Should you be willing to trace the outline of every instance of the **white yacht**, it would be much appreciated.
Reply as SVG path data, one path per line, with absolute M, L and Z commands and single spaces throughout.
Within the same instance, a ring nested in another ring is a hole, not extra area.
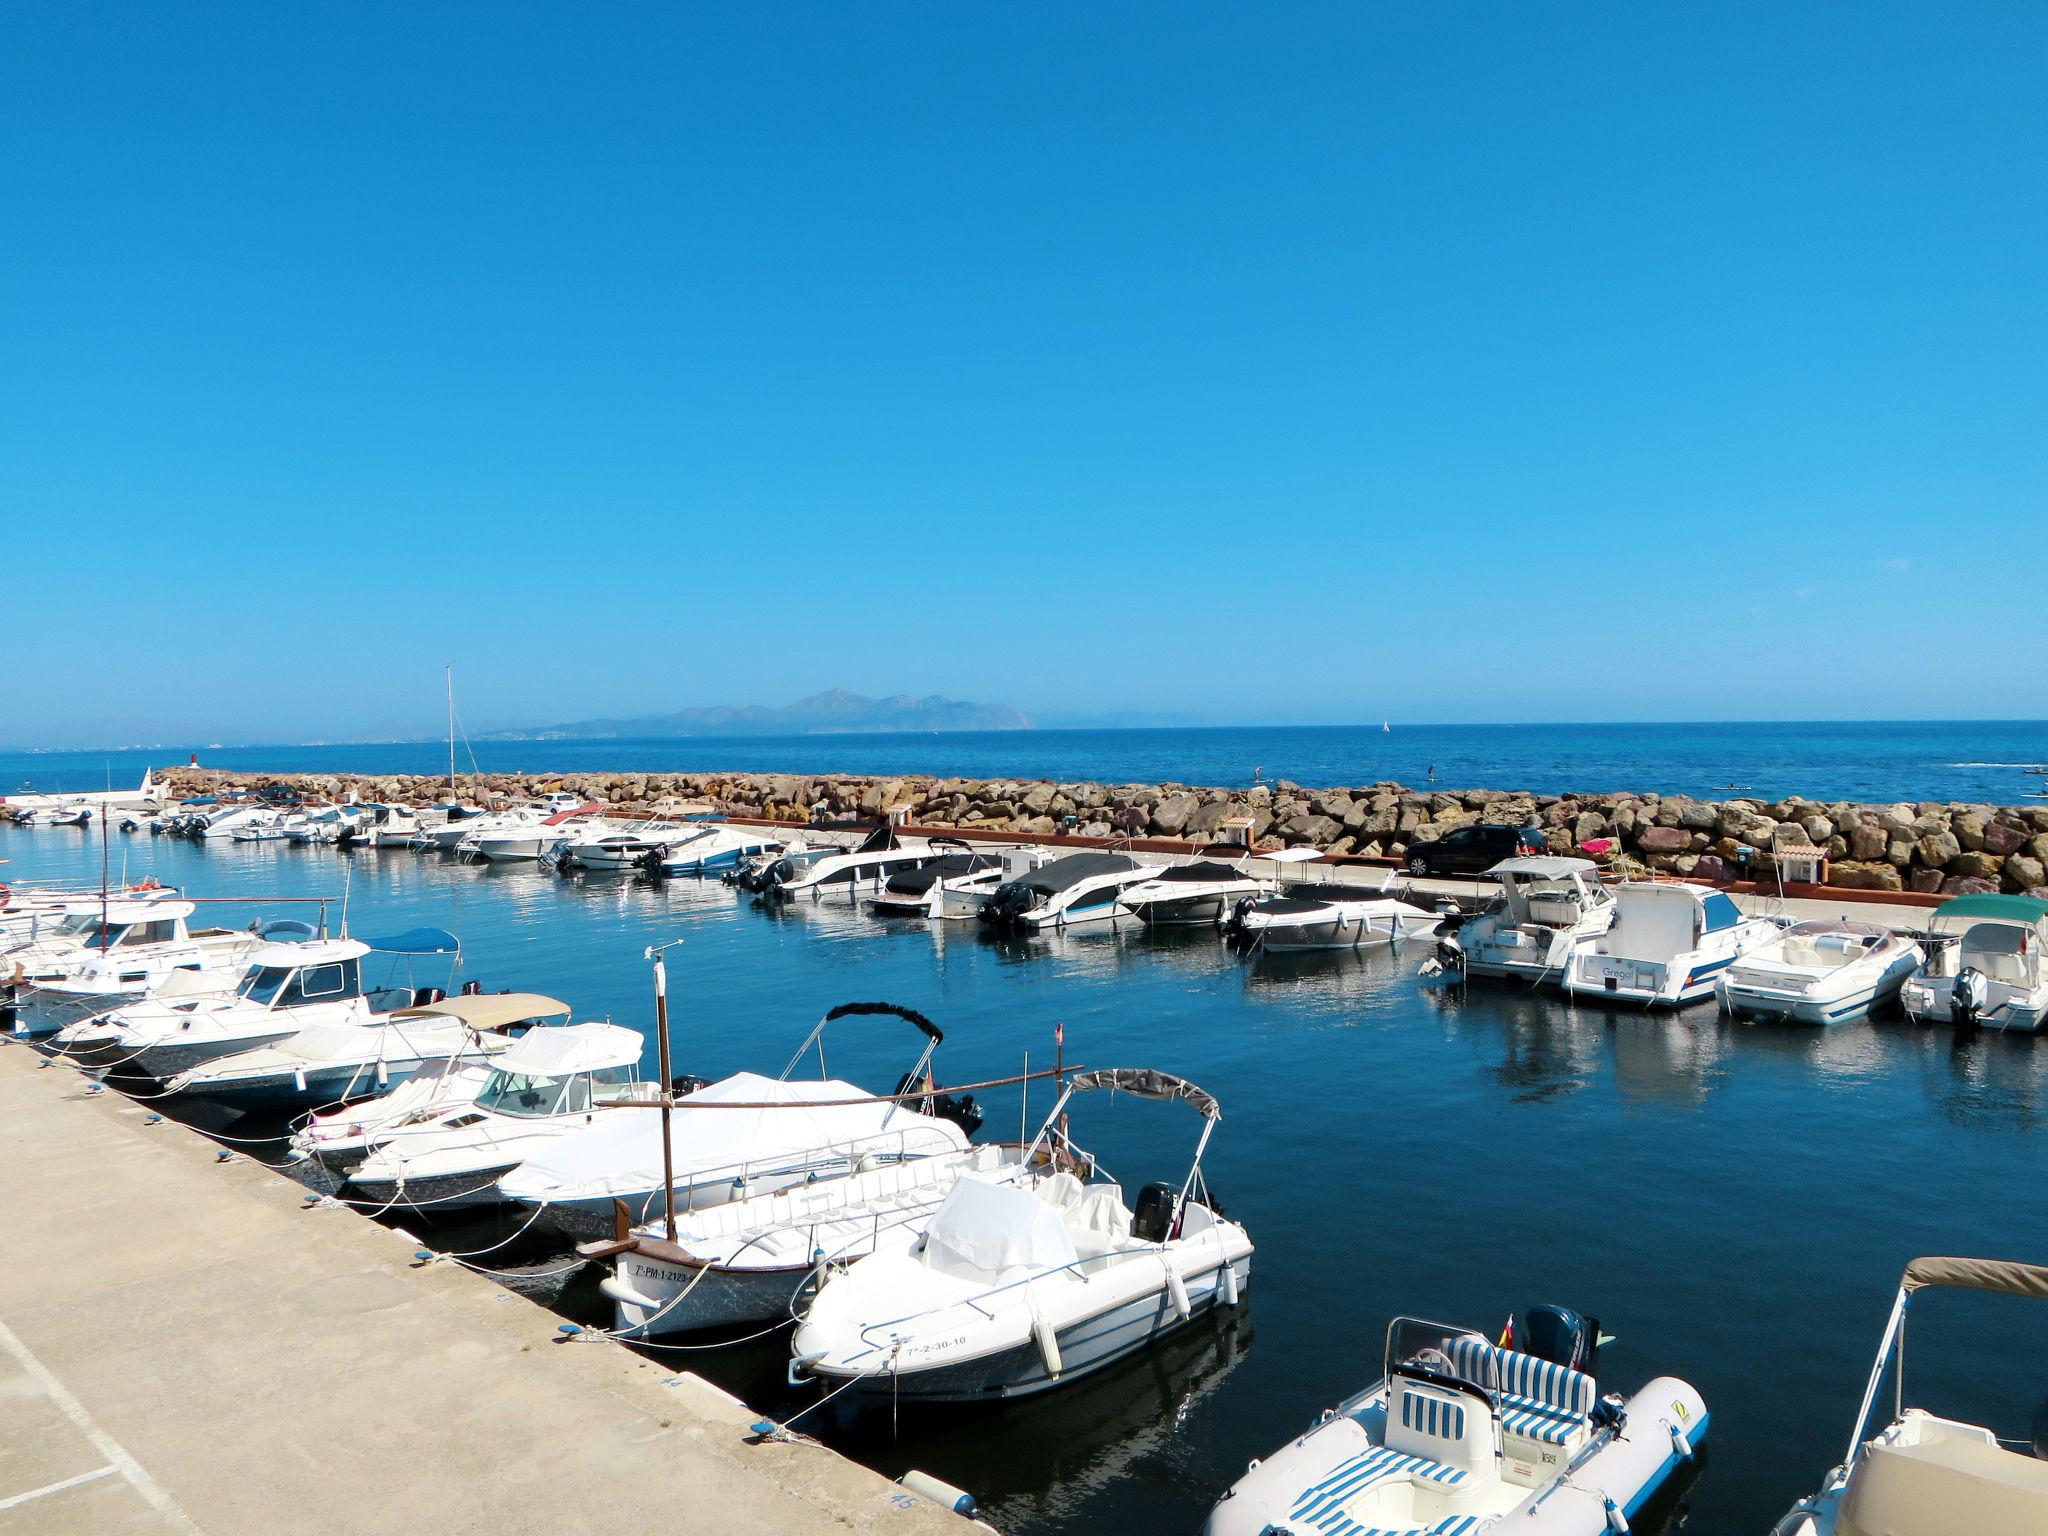
M 1543 1306 L 1524 1315 L 1519 1348 L 1495 1344 L 1477 1330 L 1403 1317 L 1388 1327 L 1380 1382 L 1324 1412 L 1286 1445 L 1255 1461 L 1210 1511 L 1204 1536 L 1527 1536 L 1625 1536 L 1645 1504 L 1697 1455 L 1710 1419 L 1695 1388 L 1672 1376 L 1654 1378 L 1628 1398 L 1601 1395 L 1594 1375 L 1599 1325 L 1567 1309 Z
M 202 840 L 235 839 L 246 830 L 270 825 L 282 820 L 284 813 L 275 807 L 259 802 L 239 802 L 220 807 L 204 821 L 197 834 Z
M 1126 889 L 1152 876 L 1153 870 L 1124 853 L 1087 851 L 1052 859 L 1033 871 L 1002 883 L 981 902 L 976 913 L 985 924 L 1000 931 L 1029 933 L 1114 923 L 1122 912 L 1121 897 Z
M 778 837 L 766 829 L 742 827 L 720 822 L 700 823 L 693 836 L 665 847 L 658 861 L 659 873 L 670 876 L 703 875 L 733 870 L 758 857 L 779 853 L 783 846 Z
M 1123 888 L 1118 899 L 1124 910 L 1149 927 L 1184 926 L 1222 926 L 1241 902 L 1273 894 L 1279 882 L 1273 875 L 1254 875 L 1245 867 L 1251 851 L 1239 845 L 1217 846 L 1204 853 L 1229 853 L 1229 858 L 1199 857 L 1152 870 L 1147 878 Z M 1319 856 L 1314 848 L 1295 848 L 1259 856 L 1261 862 L 1276 865 L 1314 860 Z
M 636 1031 L 613 1024 L 592 1022 L 531 1031 L 490 1060 L 491 1075 L 472 1103 L 448 1106 L 433 1116 L 411 1115 L 404 1124 L 385 1127 L 347 1181 L 361 1199 L 391 1208 L 472 1206 L 503 1203 L 498 1178 L 563 1136 L 623 1116 L 646 1120 L 646 1105 L 658 1102 L 662 1084 L 640 1081 L 638 1064 L 646 1043 Z
M 1895 996 L 1925 958 L 1919 944 L 1880 926 L 1842 919 L 1801 922 L 1737 961 L 1723 973 L 1717 990 L 1723 1009 L 1734 1016 L 1829 1025 L 1854 1021 Z
M 943 1033 L 916 1012 L 884 1003 L 849 1003 L 833 1008 L 813 1028 L 777 1078 L 743 1072 L 703 1087 L 676 1102 L 666 1162 L 661 1114 L 652 1111 L 606 1121 L 559 1139 L 498 1181 L 506 1198 L 540 1212 L 555 1229 L 579 1236 L 601 1236 L 615 1230 L 615 1205 L 624 1202 L 630 1221 L 641 1222 L 665 1207 L 665 1186 L 680 1211 L 911 1158 L 963 1150 L 980 1115 L 970 1099 L 958 1102 L 934 1091 L 905 1104 L 842 1080 L 791 1081 L 791 1075 L 815 1045 L 821 1054 L 824 1029 L 839 1018 L 889 1013 L 913 1023 L 926 1037 L 925 1046 L 895 1092 L 910 1092 L 929 1080 L 929 1066 Z
M 187 899 L 116 900 L 89 908 L 75 931 L 61 935 L 77 944 L 21 946 L 4 957 L 15 987 L 13 1034 L 30 1039 L 53 1035 L 68 1026 L 143 996 L 177 971 L 198 973 L 223 993 L 233 988 L 260 941 L 254 930 L 194 929 L 188 924 L 197 907 Z
M 1348 950 L 1438 937 L 1443 915 L 1392 893 L 1387 883 L 1377 888 L 1345 883 L 1303 881 L 1282 887 L 1277 893 L 1238 903 L 1227 925 L 1227 933 L 1239 944 L 1277 954 L 1327 950 Z
M 1575 946 L 1606 931 L 1613 922 L 1615 906 L 1612 890 L 1600 883 L 1597 866 L 1589 859 L 1551 855 L 1508 858 L 1487 871 L 1487 877 L 1497 881 L 1501 892 L 1489 905 L 1467 918 L 1447 920 L 1439 945 L 1439 959 L 1447 968 L 1478 976 L 1517 979 L 1534 983 L 1561 980 Z
M 364 960 L 374 952 L 386 956 L 395 969 L 417 958 L 453 955 L 455 939 L 439 930 L 422 929 L 380 940 L 326 939 L 265 945 L 249 955 L 242 981 L 232 994 L 144 999 L 59 1037 L 68 1054 L 128 1075 L 167 1081 L 205 1063 L 287 1038 L 315 1025 L 363 1025 L 400 1009 L 440 999 L 444 989 L 391 981 L 380 987 L 365 987 Z
M 1773 1536 L 2036 1536 L 2048 1529 L 2048 1411 L 2037 1412 L 2026 1439 L 1907 1405 L 1904 1339 L 1906 1314 L 1922 1289 L 1948 1287 L 2048 1301 L 2048 1266 L 1983 1258 L 1923 1257 L 1912 1260 L 1905 1269 L 1841 1465 L 1828 1472 L 1818 1492 L 1799 1501 L 1773 1528 Z M 1894 1383 L 1889 1421 L 1873 1431 L 1872 1416 L 1888 1375 Z M 1941 1385 L 1970 1380 L 1968 1373 L 1934 1372 Z M 2020 1356 L 1995 1362 L 2019 1370 Z
M 345 1174 L 387 1138 L 411 1126 L 439 1123 L 474 1102 L 496 1071 L 493 1061 L 453 1056 L 424 1064 L 410 1077 L 381 1096 L 316 1112 L 293 1134 L 289 1145 L 298 1156 L 315 1159 L 331 1173 Z M 569 1017 L 570 1009 L 567 1003 L 535 993 L 506 993 L 466 996 L 463 1017 L 473 1028 L 513 1035 Z
M 1777 940 L 1785 926 L 1771 919 L 1745 916 L 1727 894 L 1699 884 L 1631 881 L 1612 887 L 1615 899 L 1613 923 L 1605 932 L 1584 940 L 1573 951 L 1562 982 L 1571 995 L 1642 1006 L 1675 1007 L 1712 998 L 1719 975 L 1739 959 Z
M 2048 1013 L 2048 969 L 2042 962 L 2048 947 L 2048 903 L 2026 896 L 1986 894 L 1958 897 L 1939 907 L 1929 925 L 1927 960 L 1901 988 L 1900 999 L 1906 1015 L 1919 1022 L 1952 1022 L 1959 1026 L 2025 1033 L 2039 1032 Z
M 466 839 L 476 834 L 537 825 L 558 812 L 541 802 L 530 802 L 507 810 L 470 812 L 460 817 L 452 816 L 438 828 L 422 830 L 422 839 L 428 846 L 448 852 L 455 852 Z
M 1220 1306 L 1237 1306 L 1249 1284 L 1253 1245 L 1243 1226 L 1218 1214 L 1202 1180 L 1201 1158 L 1221 1111 L 1212 1096 L 1182 1079 L 1145 1068 L 1079 1072 L 1065 1083 L 1052 1124 L 1075 1092 L 1111 1089 L 1147 1098 L 1186 1101 L 1204 1117 L 1201 1137 L 1183 1180 L 1148 1184 L 1129 1207 L 1115 1183 L 1086 1184 L 1064 1171 L 1031 1186 L 969 1172 L 953 1185 L 914 1247 L 883 1247 L 823 1279 L 793 1338 L 791 1375 L 888 1401 L 981 1402 L 1029 1395 L 1075 1380 L 1165 1338 Z
M 771 867 L 760 893 L 772 899 L 793 900 L 803 896 L 816 901 L 828 896 L 848 898 L 878 894 L 891 877 L 935 863 L 942 855 L 922 839 L 901 840 L 887 824 L 877 827 L 855 847 L 804 860 L 786 859 Z
M 456 843 L 456 851 L 460 856 L 494 862 L 537 861 L 552 854 L 572 837 L 599 835 L 617 825 L 598 816 L 598 807 L 581 807 L 558 811 L 540 817 L 488 827 L 477 825 Z

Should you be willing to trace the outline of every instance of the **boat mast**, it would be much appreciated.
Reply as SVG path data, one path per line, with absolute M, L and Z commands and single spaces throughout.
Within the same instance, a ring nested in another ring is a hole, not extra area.
M 109 871 L 110 860 L 107 823 L 108 804 L 111 800 L 111 765 L 110 760 L 107 768 L 108 802 L 102 802 L 98 814 L 98 818 L 102 851 L 102 869 L 101 892 L 102 905 L 101 946 L 103 953 L 111 947 L 111 937 L 109 929 Z
M 656 1036 L 660 1094 L 659 1099 L 663 1155 L 663 1190 L 666 1238 L 671 1244 L 677 1240 L 672 1142 L 672 1091 L 671 1056 L 666 987 L 665 951 L 668 945 L 648 948 L 647 953 L 654 966 L 657 1032 Z
M 456 780 L 455 721 L 452 688 L 452 664 L 444 665 L 444 675 L 447 703 L 449 761 L 450 796 L 451 809 L 459 804 L 459 792 Z

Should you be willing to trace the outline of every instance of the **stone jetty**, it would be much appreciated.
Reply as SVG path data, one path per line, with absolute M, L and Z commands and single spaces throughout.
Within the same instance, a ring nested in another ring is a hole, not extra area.
M 1875 805 L 1793 798 L 1704 800 L 1677 795 L 1617 792 L 1547 795 L 1511 791 L 1414 789 L 1395 783 L 1316 789 L 1283 780 L 1234 789 L 1168 783 L 1115 785 L 1004 779 L 602 771 L 586 773 L 464 776 L 464 801 L 504 805 L 561 789 L 613 807 L 621 814 L 657 814 L 706 803 L 737 817 L 792 823 L 896 815 L 925 828 L 1034 836 L 1139 837 L 1208 843 L 1229 823 L 1247 821 L 1258 848 L 1313 847 L 1328 856 L 1402 862 L 1411 849 L 1464 824 L 1482 821 L 1538 826 L 1553 852 L 1586 854 L 1621 872 L 1645 870 L 1711 880 L 1771 876 L 1781 853 L 1826 859 L 1826 885 L 1851 889 L 1948 895 L 2002 891 L 2048 896 L 2048 807 L 1914 802 Z M 311 798 L 422 805 L 447 799 L 446 778 L 336 774 L 274 775 L 179 766 L 159 774 L 179 796 L 280 784 Z

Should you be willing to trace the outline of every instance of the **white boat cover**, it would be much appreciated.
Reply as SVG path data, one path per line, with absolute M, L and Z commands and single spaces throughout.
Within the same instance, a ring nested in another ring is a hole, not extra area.
M 643 1039 L 635 1030 L 609 1023 L 591 1022 L 576 1025 L 534 1030 L 523 1036 L 495 1059 L 496 1069 L 507 1074 L 549 1078 L 637 1064 L 644 1049 Z
M 985 1175 L 967 1174 L 956 1182 L 927 1228 L 924 1257 L 927 1267 L 965 1278 L 994 1279 L 1009 1269 L 1050 1270 L 1075 1262 L 1079 1255 L 1062 1216 L 1036 1195 L 1009 1182 L 993 1182 Z
M 966 1138 L 958 1127 L 893 1103 L 874 1100 L 859 1085 L 837 1080 L 790 1082 L 742 1072 L 708 1086 L 680 1101 L 673 1115 L 673 1166 L 680 1181 L 698 1173 L 831 1148 L 858 1146 L 885 1155 L 921 1155 L 966 1148 Z M 510 1197 L 547 1200 L 643 1194 L 662 1185 L 661 1116 L 650 1112 L 609 1117 L 558 1139 L 501 1180 L 501 1189 Z M 773 1107 L 721 1109 L 695 1107 L 723 1103 Z

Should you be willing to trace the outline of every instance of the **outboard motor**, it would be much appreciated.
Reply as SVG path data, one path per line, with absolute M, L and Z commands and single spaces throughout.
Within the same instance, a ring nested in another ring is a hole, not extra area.
M 1223 926 L 1225 941 L 1234 947 L 1243 947 L 1247 944 L 1246 915 L 1260 898 L 1254 894 L 1247 894 L 1236 901 L 1230 909 L 1230 913 Z
M 996 888 L 978 909 L 978 915 L 982 921 L 996 928 L 1007 930 L 1019 926 L 1021 918 L 1037 904 L 1038 894 L 1033 888 L 1022 882 L 1006 882 Z
M 970 1140 L 983 1125 L 984 1114 L 972 1095 L 955 1096 L 934 1089 L 911 1107 L 926 1115 L 955 1123 Z M 894 1090 L 895 1097 L 917 1092 L 918 1080 L 912 1074 L 905 1073 Z
M 1179 1190 L 1172 1183 L 1156 1181 L 1144 1186 L 1139 1192 L 1133 1208 L 1132 1236 L 1142 1242 L 1162 1243 L 1171 1239 L 1177 1225 Z
M 463 983 L 460 989 L 461 996 L 477 996 L 482 994 L 483 989 L 480 980 L 471 979 Z
M 1554 1305 L 1539 1305 L 1529 1309 L 1523 1316 L 1517 1341 L 1522 1352 L 1584 1374 L 1594 1375 L 1599 1339 L 1598 1322 L 1571 1309 Z
M 1950 1012 L 1952 1025 L 1959 1030 L 1971 1030 L 1977 1027 L 1989 999 L 1989 982 L 1984 973 L 1973 966 L 1965 965 L 1959 971 L 1953 982 L 1950 998 Z
M 670 1079 L 669 1090 L 674 1097 L 683 1097 L 700 1090 L 708 1085 L 708 1079 L 692 1074 L 680 1074 Z
M 654 845 L 641 854 L 637 862 L 641 870 L 649 875 L 658 877 L 663 874 L 664 848 Z
M 440 1002 L 445 999 L 445 992 L 442 988 L 428 986 L 415 989 L 413 995 L 412 1006 L 416 1008 Z

